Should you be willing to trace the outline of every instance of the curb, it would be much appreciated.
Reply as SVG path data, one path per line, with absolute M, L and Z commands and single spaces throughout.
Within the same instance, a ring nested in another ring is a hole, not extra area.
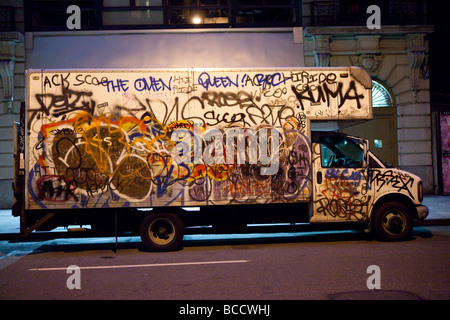
M 450 219 L 429 219 L 431 220 L 415 221 L 414 222 L 414 226 L 443 226 L 450 225 Z

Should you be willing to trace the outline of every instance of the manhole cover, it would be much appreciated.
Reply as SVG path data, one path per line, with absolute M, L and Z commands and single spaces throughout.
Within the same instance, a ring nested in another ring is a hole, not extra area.
M 332 300 L 423 300 L 421 297 L 411 292 L 399 290 L 367 290 L 365 291 L 355 291 L 330 294 L 329 297 Z

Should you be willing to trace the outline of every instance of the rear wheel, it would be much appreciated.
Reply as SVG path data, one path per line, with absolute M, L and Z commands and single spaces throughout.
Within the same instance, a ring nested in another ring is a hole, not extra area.
M 378 208 L 374 214 L 373 226 L 377 237 L 383 241 L 393 241 L 406 239 L 411 234 L 413 226 L 412 214 L 410 209 L 407 206 L 400 202 L 395 201 L 391 201 L 383 204 Z
M 147 216 L 142 220 L 140 228 L 140 233 L 142 241 L 147 248 L 152 251 L 172 251 L 177 249 L 180 247 L 184 233 L 184 226 L 182 221 L 176 214 L 166 213 L 157 213 L 155 214 L 151 214 Z

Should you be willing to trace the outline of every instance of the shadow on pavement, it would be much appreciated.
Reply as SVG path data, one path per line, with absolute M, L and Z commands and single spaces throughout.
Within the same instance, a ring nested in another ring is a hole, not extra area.
M 238 249 L 241 245 L 243 250 L 249 245 L 286 244 L 300 243 L 349 242 L 357 241 L 378 242 L 369 235 L 361 231 L 347 230 L 330 230 L 326 231 L 298 232 L 249 233 L 243 234 L 186 234 L 180 249 L 188 248 L 215 246 L 237 246 L 233 249 Z M 115 237 L 92 237 L 92 234 L 86 233 L 77 234 L 65 232 L 61 233 L 57 232 L 47 232 L 45 233 L 35 233 L 26 238 L 22 238 L 16 234 L 1 234 L 0 240 L 7 241 L 10 243 L 27 243 L 38 245 L 30 254 L 37 254 L 47 252 L 72 252 L 95 251 L 109 251 L 114 252 L 122 250 L 137 250 L 143 252 L 149 252 L 141 242 L 140 237 L 134 236 L 120 236 L 116 245 Z M 405 241 L 413 241 L 419 238 L 429 238 L 433 237 L 433 233 L 426 227 L 414 227 L 412 237 Z

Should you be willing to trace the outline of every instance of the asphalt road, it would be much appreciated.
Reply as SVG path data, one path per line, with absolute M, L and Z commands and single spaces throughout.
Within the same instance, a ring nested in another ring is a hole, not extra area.
M 115 253 L 115 238 L 50 239 L 21 241 L 3 239 L 0 243 L 0 299 L 113 299 L 242 300 L 357 299 L 450 299 L 450 226 L 415 227 L 412 240 L 394 243 L 386 243 L 368 240 L 363 233 L 347 231 L 312 233 L 229 235 L 219 236 L 197 235 L 185 236 L 183 249 L 175 252 L 159 253 L 146 252 L 136 237 L 119 238 L 118 249 Z M 373 284 L 378 281 L 381 289 L 368 289 L 368 282 Z M 377 273 L 370 266 L 380 267 Z M 75 266 L 80 268 L 68 270 L 69 266 Z

